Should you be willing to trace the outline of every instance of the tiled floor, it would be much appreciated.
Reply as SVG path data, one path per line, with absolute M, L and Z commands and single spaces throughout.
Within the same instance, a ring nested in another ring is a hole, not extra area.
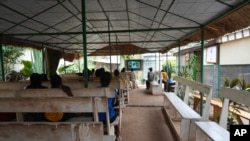
M 150 95 L 148 91 L 144 88 L 140 88 L 142 89 L 137 89 L 130 91 L 130 100 L 128 106 L 124 109 L 123 113 L 122 126 L 121 133 L 122 141 L 174 141 L 173 137 L 164 117 L 164 115 L 161 109 L 162 109 L 163 100 L 163 96 L 159 95 Z

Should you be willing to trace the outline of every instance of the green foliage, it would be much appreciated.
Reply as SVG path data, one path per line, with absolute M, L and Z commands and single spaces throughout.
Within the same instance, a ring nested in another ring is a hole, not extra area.
M 42 51 L 40 50 L 35 49 L 31 49 L 32 54 L 31 58 L 32 56 L 31 60 L 32 59 L 31 61 L 33 62 L 33 71 L 37 73 L 43 73 L 43 58 Z
M 244 78 L 241 83 L 240 83 L 242 87 L 243 90 L 245 90 L 247 85 L 246 82 L 246 80 Z
M 190 56 L 189 62 L 188 60 L 187 65 L 181 67 L 180 74 L 178 74 L 182 77 L 189 79 L 196 80 L 196 76 L 198 68 L 197 67 L 197 56 L 193 54 Z
M 14 64 L 18 62 L 19 61 L 18 58 L 23 55 L 24 55 L 23 50 L 25 49 L 18 47 L 11 46 L 9 45 L 5 45 L 7 46 L 3 46 L 3 61 L 5 65 L 5 73 L 11 71 L 9 70 L 13 70 Z
M 236 78 L 232 80 L 230 84 L 230 88 L 232 88 L 238 85 L 239 83 L 240 85 L 240 79 L 238 78 Z
M 26 77 L 29 77 L 33 72 L 33 65 L 31 61 L 26 60 L 22 60 L 21 62 L 24 66 L 21 70 L 20 72 Z
M 242 81 L 238 78 L 233 79 L 230 83 L 230 81 L 228 77 L 227 76 L 224 80 L 224 86 L 227 87 L 234 89 L 246 90 L 249 91 L 250 89 L 250 84 L 247 84 L 247 83 L 245 79 L 242 79 Z M 233 101 L 228 102 L 231 104 L 229 104 L 232 108 L 234 113 L 235 112 L 236 112 L 240 113 L 239 109 L 245 110 L 250 108 L 249 107 Z M 235 114 L 231 113 L 233 112 L 227 112 L 229 113 L 228 118 L 228 125 L 232 125 L 236 123 L 236 119 Z
M 237 87 L 238 88 L 242 90 L 245 90 L 250 88 L 250 84 L 247 83 L 245 79 L 242 79 L 242 81 L 238 78 L 233 79 L 230 83 L 230 81 L 228 77 L 227 76 L 224 80 L 224 87 L 235 88 Z
M 59 74 L 63 73 L 69 68 L 75 64 L 70 64 L 72 65 L 68 65 L 59 67 L 57 71 L 59 72 Z
M 169 79 L 173 78 L 172 77 L 172 73 L 176 72 L 175 71 L 175 66 L 172 65 L 172 63 L 167 61 L 166 63 L 162 65 L 162 69 L 166 72 L 167 72 Z
M 191 76 L 190 71 L 187 65 L 186 66 L 182 66 L 179 74 L 180 76 L 188 79 L 191 79 Z
M 227 76 L 224 80 L 224 85 L 225 87 L 229 87 L 230 85 L 230 81 L 228 77 Z

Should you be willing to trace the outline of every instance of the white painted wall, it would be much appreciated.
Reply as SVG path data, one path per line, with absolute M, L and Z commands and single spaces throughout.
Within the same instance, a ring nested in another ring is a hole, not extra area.
M 220 47 L 220 64 L 223 65 L 231 65 L 246 64 L 250 64 L 250 37 L 245 38 L 232 41 L 229 41 L 221 44 Z

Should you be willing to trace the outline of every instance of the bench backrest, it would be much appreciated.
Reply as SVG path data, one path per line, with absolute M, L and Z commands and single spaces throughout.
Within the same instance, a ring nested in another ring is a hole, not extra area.
M 24 112 L 64 112 L 87 113 L 91 112 L 94 113 L 94 120 L 98 122 L 98 112 L 102 112 L 109 113 L 107 99 L 109 97 L 114 97 L 114 90 L 111 88 L 85 88 L 81 89 L 73 89 L 72 92 L 75 97 L 69 97 L 60 89 L 26 89 L 18 91 L 14 90 L 0 90 L 0 112 L 13 112 L 17 113 Z M 106 114 L 106 120 L 109 119 L 109 114 Z M 107 126 L 110 127 L 110 123 L 109 120 L 107 122 Z M 18 118 L 19 121 L 23 119 Z M 18 114 L 17 115 L 19 118 Z
M 163 94 L 166 96 L 164 98 L 165 102 L 164 100 L 165 104 L 167 99 L 169 101 L 173 104 L 172 105 L 183 119 L 199 119 L 201 118 L 199 114 L 198 114 L 192 109 L 183 101 L 178 97 L 175 94 L 171 93 L 167 93 Z M 176 114 L 172 114 L 175 116 L 176 116 Z M 168 104 L 167 106 L 169 106 Z
M 77 123 L 72 123 L 63 122 L 59 123 L 28 123 L 30 124 L 24 123 L 0 123 L 0 140 L 3 141 L 103 141 L 103 128 L 102 123 L 83 123 L 85 122 Z
M 0 90 L 4 89 L 15 90 L 19 90 L 23 89 L 31 83 L 28 81 L 20 81 L 18 82 L 0 82 Z M 85 88 L 84 82 L 83 81 L 79 81 L 75 80 L 74 82 L 73 80 L 71 81 L 63 82 L 63 84 L 68 86 L 72 89 Z M 109 87 L 111 87 L 115 89 L 118 89 L 120 87 L 120 83 L 118 79 L 117 80 L 111 81 Z M 88 88 L 95 88 L 99 86 L 100 86 L 100 82 L 99 81 L 97 82 L 88 82 Z M 47 86 L 49 89 L 51 86 L 49 81 L 45 81 L 47 82 L 42 82 L 43 87 L 44 86 Z
M 98 113 L 96 112 L 104 112 L 109 111 L 105 108 L 107 108 L 107 98 L 105 97 L 69 97 L 64 97 L 14 97 L 10 97 L 0 98 L 0 112 L 66 112 L 64 113 L 71 112 L 79 113 L 92 112 L 96 114 Z
M 210 108 L 210 104 L 212 97 L 212 86 L 208 85 L 195 81 L 190 80 L 180 77 L 177 76 L 173 78 L 176 82 L 175 87 L 175 94 L 178 94 L 179 90 L 178 86 L 180 85 L 180 84 L 185 86 L 185 89 L 184 102 L 188 104 L 189 96 L 190 89 L 198 90 L 201 93 L 206 95 L 207 97 L 207 98 L 204 109 L 202 114 L 202 118 L 204 119 L 208 119 L 209 118 Z
M 30 89 L 14 90 L 10 90 L 6 89 L 0 90 L 0 98 L 3 97 L 60 97 L 67 96 L 65 92 L 58 88 L 55 88 L 51 89 Z M 114 89 L 109 87 L 107 88 L 86 88 L 72 89 L 72 92 L 74 96 L 79 97 L 85 97 L 102 96 L 111 97 L 109 98 L 115 97 Z
M 219 123 L 223 128 L 227 129 L 227 122 L 229 106 L 229 101 L 232 101 L 237 103 L 247 105 L 245 106 L 250 106 L 250 93 L 247 91 L 242 90 L 238 90 L 230 88 L 222 87 L 220 90 L 220 97 L 223 98 L 224 98 L 222 108 L 222 110 Z
M 0 82 L 0 90 L 5 89 L 17 89 L 15 90 L 19 89 L 17 90 L 23 89 L 28 85 L 29 85 L 30 82 L 26 81 L 20 81 L 18 82 Z

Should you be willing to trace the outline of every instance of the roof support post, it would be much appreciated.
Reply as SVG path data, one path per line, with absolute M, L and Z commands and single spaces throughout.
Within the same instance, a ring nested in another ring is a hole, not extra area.
M 179 39 L 178 46 L 178 71 L 177 75 L 180 76 L 180 59 L 181 53 L 180 49 L 181 43 Z
M 80 57 L 79 53 L 77 54 L 78 58 L 78 67 L 79 65 L 78 69 L 79 73 L 82 73 L 80 65 L 81 65 L 80 62 Z
M 202 84 L 203 82 L 203 74 L 204 73 L 203 70 L 204 72 L 203 67 L 204 62 L 203 64 L 204 56 L 204 38 L 205 40 L 204 33 L 204 26 L 202 26 L 201 29 L 201 58 L 199 59 L 201 59 L 200 63 L 201 61 L 200 69 L 201 69 L 200 73 L 201 71 L 200 76 L 200 80 Z M 200 93 L 200 114 L 202 117 L 203 109 L 203 95 L 204 94 Z
M 110 72 L 112 75 L 112 67 L 111 54 L 111 41 L 110 34 L 112 33 L 109 32 L 108 34 L 109 42 L 109 46 L 110 60 Z M 108 31 L 111 31 L 110 30 L 110 20 L 108 20 Z
M 218 91 L 218 97 L 220 97 L 220 88 L 221 84 L 220 86 L 221 82 L 221 79 L 220 81 L 221 75 L 221 69 L 220 56 L 221 52 L 220 48 L 221 44 L 220 43 L 217 47 L 218 54 L 217 56 L 218 58 L 217 59 L 218 63 L 217 61 L 218 67 L 218 71 L 217 69 L 218 73 L 217 71 L 218 75 L 218 79 L 217 77 L 218 85 L 217 87 L 219 88 Z
M 161 56 L 160 52 L 158 52 L 159 56 L 159 73 L 161 70 Z
M 62 52 L 63 59 L 64 63 L 63 61 L 64 64 L 64 67 L 66 68 L 65 55 L 64 50 L 64 48 Z M 67 70 L 66 72 L 67 69 L 64 69 L 64 74 L 67 74 Z
M 4 66 L 3 57 L 3 50 L 2 39 L 2 35 L 0 35 L 0 55 L 1 63 L 0 61 L 1 65 L 1 69 L 2 81 L 5 81 Z
M 42 65 L 43 63 L 42 68 L 43 74 L 44 72 L 47 76 L 47 62 L 46 51 L 46 47 L 45 49 L 44 44 L 42 44 Z
M 119 69 L 118 60 L 118 39 L 116 34 L 116 54 L 117 58 L 116 56 L 117 60 L 117 69 Z
M 88 73 L 87 58 L 87 45 L 86 30 L 86 16 L 85 9 L 86 11 L 85 6 L 85 0 L 80 1 L 83 3 L 81 3 L 82 9 L 82 30 L 83 44 L 83 48 L 84 64 L 84 83 L 86 89 L 88 86 Z

